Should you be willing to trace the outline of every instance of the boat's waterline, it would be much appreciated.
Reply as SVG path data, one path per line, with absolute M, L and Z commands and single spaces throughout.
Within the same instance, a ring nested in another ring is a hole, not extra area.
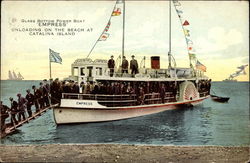
M 147 115 L 153 114 L 169 110 L 178 108 L 181 105 L 196 105 L 202 103 L 202 101 L 209 97 L 210 96 L 205 96 L 207 97 L 200 98 L 196 100 L 192 100 L 163 104 L 141 105 L 137 106 L 119 107 L 108 107 L 110 108 L 105 107 L 101 108 L 100 105 L 89 107 L 58 107 L 54 108 L 54 118 L 56 123 L 59 124 L 79 123 L 98 122 L 109 121 L 125 119 L 137 117 Z M 95 100 L 73 100 L 76 102 L 84 104 L 89 104 Z M 97 101 L 95 101 L 96 103 L 97 105 Z

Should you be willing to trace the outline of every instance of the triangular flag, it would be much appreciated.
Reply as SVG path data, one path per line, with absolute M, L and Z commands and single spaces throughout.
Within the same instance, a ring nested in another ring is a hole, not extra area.
M 184 29 L 184 32 L 185 36 L 190 36 L 189 31 L 189 30 Z
M 109 34 L 107 33 L 103 33 L 98 40 L 99 41 L 106 41 L 106 40 L 109 36 Z
M 121 10 L 122 9 L 118 8 L 117 9 L 113 11 L 112 16 L 119 16 L 121 14 Z
M 191 59 L 195 59 L 196 57 L 196 55 L 192 53 L 188 53 L 190 58 Z
M 187 44 L 193 44 L 192 40 L 191 40 L 187 38 L 186 37 Z
M 183 26 L 185 26 L 189 25 L 189 23 L 186 19 L 185 22 L 184 21 Z

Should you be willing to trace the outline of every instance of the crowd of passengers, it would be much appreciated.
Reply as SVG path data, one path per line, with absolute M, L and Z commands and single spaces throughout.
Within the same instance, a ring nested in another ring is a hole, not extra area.
M 10 107 L 3 105 L 2 101 L 0 101 L 1 117 L 1 132 L 5 127 L 5 118 L 6 120 L 9 116 L 11 120 L 11 125 L 14 125 L 27 118 L 33 116 L 32 109 L 31 109 L 34 104 L 35 108 L 35 112 L 39 112 L 42 109 L 52 104 L 60 103 L 60 99 L 62 98 L 62 93 L 87 94 L 99 94 L 114 95 L 133 94 L 137 100 L 137 104 L 144 104 L 146 99 L 153 98 L 153 94 L 157 94 L 163 104 L 167 101 L 165 99 L 167 91 L 173 97 L 173 101 L 176 101 L 175 97 L 177 93 L 179 84 L 176 82 L 135 82 L 113 81 L 91 82 L 83 82 L 79 84 L 71 80 L 69 81 L 61 81 L 57 78 L 58 79 L 48 81 L 45 79 L 41 82 L 37 88 L 34 84 L 31 91 L 29 88 L 24 96 L 20 93 L 17 94 L 17 101 L 12 97 L 9 98 L 10 102 Z M 203 93 L 202 97 L 210 94 L 211 80 L 202 80 L 198 82 L 198 92 Z

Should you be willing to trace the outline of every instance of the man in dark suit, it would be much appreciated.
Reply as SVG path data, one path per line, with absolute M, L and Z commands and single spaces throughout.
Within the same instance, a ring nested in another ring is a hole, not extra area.
M 138 64 L 136 59 L 135 61 L 134 57 L 136 56 L 132 55 L 132 60 L 130 62 L 130 66 L 132 77 L 136 76 L 134 75 L 138 73 Z
M 30 118 L 32 116 L 32 112 L 31 108 L 33 104 L 34 100 L 34 95 L 30 93 L 30 90 L 29 89 L 25 91 L 27 92 L 26 99 L 28 100 L 27 105 L 27 111 Z
M 128 73 L 128 62 L 125 56 L 123 56 L 122 65 L 122 75 L 124 73 Z
M 112 54 L 111 59 L 109 59 L 108 63 L 108 67 L 110 70 L 110 77 L 113 77 L 114 72 L 115 62 L 113 58 L 114 58 Z
M 13 99 L 11 96 L 9 99 L 11 103 L 11 109 L 10 107 L 11 117 L 11 123 L 14 127 L 14 123 L 17 124 L 18 122 L 16 119 L 16 115 L 18 112 L 18 105 L 17 101 L 13 100 Z

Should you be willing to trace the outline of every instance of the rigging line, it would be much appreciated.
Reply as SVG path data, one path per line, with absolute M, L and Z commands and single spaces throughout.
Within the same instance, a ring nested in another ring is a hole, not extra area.
M 106 25 L 103 31 L 96 41 L 92 48 L 88 54 L 86 58 L 90 57 L 89 56 L 92 52 L 100 38 L 105 31 L 107 25 L 111 19 L 112 17 L 113 11 L 115 10 L 117 3 L 119 0 L 117 0 L 114 6 L 109 19 L 108 22 L 107 24 L 106 22 Z
M 186 38 L 185 31 L 185 30 L 182 24 L 181 17 L 179 17 L 179 14 L 178 14 L 176 6 L 174 5 L 176 12 L 179 18 L 180 23 L 183 31 L 186 43 L 188 55 L 189 55 L 188 46 L 188 42 Z M 190 63 L 189 61 L 190 64 L 190 68 L 192 66 L 191 59 L 190 55 L 189 58 Z M 195 58 L 196 58 L 196 57 L 195 56 Z

